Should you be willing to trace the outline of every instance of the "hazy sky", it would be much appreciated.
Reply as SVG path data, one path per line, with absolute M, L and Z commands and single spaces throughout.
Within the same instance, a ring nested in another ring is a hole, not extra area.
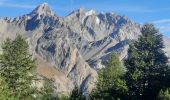
M 38 5 L 42 3 L 47 2 L 54 12 L 59 16 L 65 16 L 69 14 L 72 10 L 79 9 L 77 8 L 83 7 L 87 10 L 92 9 L 96 10 L 98 12 L 112 12 L 129 17 L 130 19 L 134 21 L 142 24 L 147 22 L 151 22 L 155 24 L 160 30 L 160 31 L 164 33 L 165 35 L 170 37 L 170 0 L 0 0 L 0 17 L 6 17 L 4 16 L 13 17 L 29 13 L 30 12 Z

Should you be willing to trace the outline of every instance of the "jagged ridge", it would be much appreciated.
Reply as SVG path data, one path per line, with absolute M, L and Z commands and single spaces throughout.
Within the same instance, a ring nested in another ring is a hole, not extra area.
M 94 10 L 86 11 L 81 8 L 72 12 L 68 16 L 64 17 L 57 17 L 54 13 L 46 3 L 40 5 L 36 8 L 29 14 L 24 15 L 13 19 L 7 18 L 0 20 L 1 27 L 0 28 L 0 36 L 1 42 L 7 37 L 14 38 L 17 33 L 22 34 L 27 40 L 29 44 L 30 48 L 30 52 L 33 53 L 34 57 L 38 59 L 37 61 L 38 65 L 37 71 L 39 74 L 53 79 L 58 92 L 69 92 L 73 88 L 75 83 L 79 85 L 82 91 L 86 92 L 90 92 L 95 86 L 96 79 L 97 75 L 97 70 L 105 66 L 111 53 L 114 51 L 118 53 L 121 59 L 125 58 L 127 53 L 128 45 L 129 40 L 137 39 L 140 34 L 140 25 L 134 22 L 123 16 L 118 15 L 114 13 L 101 13 L 97 14 Z

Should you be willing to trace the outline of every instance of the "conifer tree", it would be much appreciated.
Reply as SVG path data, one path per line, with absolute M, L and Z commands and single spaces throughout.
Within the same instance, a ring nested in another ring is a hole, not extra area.
M 29 100 L 31 97 L 31 86 L 33 75 L 33 71 L 35 67 L 35 60 L 33 60 L 32 55 L 30 55 L 28 50 L 29 48 L 28 44 L 25 40 L 25 39 L 20 36 L 20 35 L 16 35 L 18 36 L 13 40 L 12 40 L 8 38 L 2 45 L 2 54 L 0 54 L 0 75 L 4 80 L 5 84 L 6 83 L 11 94 L 9 95 L 16 97 L 14 98 L 24 99 L 28 98 Z
M 113 53 L 105 68 L 102 69 L 99 73 L 98 84 L 97 82 L 96 90 L 94 90 L 92 94 L 92 98 L 94 98 L 98 100 L 104 100 L 108 99 L 106 100 L 119 99 L 117 98 L 123 99 L 125 97 L 127 90 L 126 83 L 124 79 L 124 76 L 125 70 L 124 70 L 122 65 L 119 59 L 116 55 L 117 54 Z
M 162 36 L 156 28 L 151 24 L 147 24 L 143 26 L 142 31 L 141 29 L 142 34 L 139 38 L 137 42 L 136 40 L 132 46 L 131 44 L 128 52 L 129 54 L 129 58 L 125 61 L 125 65 L 127 69 L 126 76 L 126 80 L 128 87 L 129 97 L 130 95 L 131 99 L 138 100 L 155 100 L 161 88 L 164 88 L 169 87 L 170 83 L 169 76 L 170 72 L 169 68 L 167 64 L 168 62 L 168 58 L 163 50 L 164 46 Z

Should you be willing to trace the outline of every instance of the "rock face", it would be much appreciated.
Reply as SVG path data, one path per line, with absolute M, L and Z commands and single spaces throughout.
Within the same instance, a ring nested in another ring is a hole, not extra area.
M 166 37 L 164 37 L 164 42 L 165 46 L 164 50 L 169 58 L 170 56 L 170 38 Z
M 94 10 L 86 11 L 82 8 L 74 11 L 67 16 L 63 17 L 57 17 L 54 13 L 46 3 L 40 5 L 34 10 L 29 14 L 14 18 L 0 18 L 0 37 L 1 43 L 6 37 L 15 38 L 16 34 L 20 34 L 24 36 L 27 40 L 30 46 L 30 51 L 34 56 L 37 60 L 37 72 L 38 74 L 54 80 L 57 92 L 69 92 L 74 86 L 76 84 L 80 86 L 83 92 L 90 92 L 94 88 L 97 76 L 97 69 L 104 67 L 110 55 L 114 51 L 119 54 L 120 60 L 126 57 L 129 41 L 130 40 L 137 39 L 140 34 L 140 25 L 131 21 L 127 18 L 123 16 L 118 15 L 114 13 L 101 13 L 97 14 Z

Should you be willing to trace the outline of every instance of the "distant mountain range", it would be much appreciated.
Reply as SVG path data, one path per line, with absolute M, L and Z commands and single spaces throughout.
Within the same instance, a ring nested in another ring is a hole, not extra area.
M 30 13 L 25 15 L 14 18 L 8 18 L 8 17 L 0 19 L 0 38 L 1 42 L 8 37 L 13 38 L 18 34 L 20 34 L 25 37 L 28 42 L 30 47 L 30 51 L 34 56 L 37 60 L 37 72 L 40 76 L 44 76 L 54 80 L 57 92 L 69 92 L 73 88 L 75 84 L 78 84 L 83 92 L 89 92 L 95 87 L 95 83 L 97 78 L 97 70 L 105 66 L 112 52 L 117 52 L 117 53 L 122 61 L 125 57 L 126 58 L 128 46 L 131 40 L 136 40 L 140 34 L 141 25 L 130 20 L 127 17 L 118 15 L 114 13 L 96 13 L 94 10 L 86 11 L 82 8 L 81 8 L 70 13 L 68 16 L 62 17 L 57 16 L 50 8 L 47 3 L 45 3 L 40 5 L 36 8 Z M 165 43 L 167 47 L 165 50 L 170 54 L 170 48 L 168 48 L 170 44 L 170 39 L 165 38 Z

